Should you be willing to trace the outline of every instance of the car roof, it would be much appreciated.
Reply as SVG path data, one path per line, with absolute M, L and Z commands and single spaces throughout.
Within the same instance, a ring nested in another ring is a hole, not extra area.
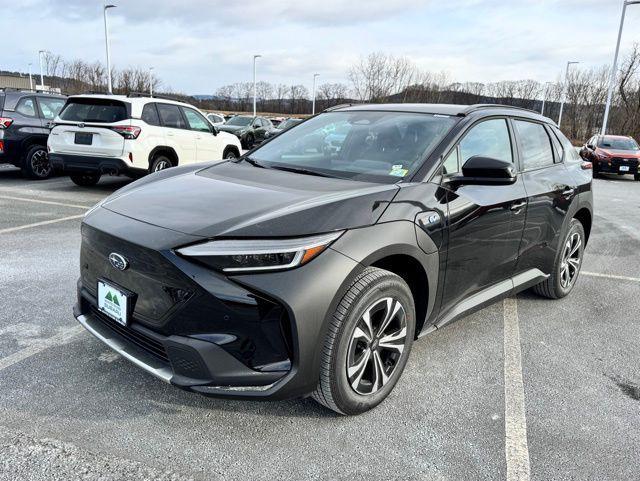
M 512 115 L 529 118 L 550 123 L 555 123 L 550 119 L 541 115 L 537 112 L 527 109 L 512 106 L 497 104 L 476 104 L 472 105 L 448 104 L 408 103 L 389 103 L 387 104 L 352 104 L 340 105 L 326 110 L 329 111 L 391 111 L 396 112 L 419 113 L 464 117 L 473 114 L 502 115 Z
M 108 94 L 81 94 L 69 96 L 69 99 L 80 98 L 87 98 L 108 99 L 117 100 L 130 103 L 134 105 L 143 105 L 152 102 L 172 104 L 193 107 L 191 104 L 171 99 L 161 97 L 139 96 L 129 96 L 116 94 L 112 95 Z

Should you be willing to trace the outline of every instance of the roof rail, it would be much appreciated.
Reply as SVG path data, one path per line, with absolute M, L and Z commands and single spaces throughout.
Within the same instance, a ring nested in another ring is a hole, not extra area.
M 328 112 L 342 108 L 349 107 L 355 105 L 359 105 L 358 103 L 352 102 L 351 103 L 347 103 L 335 105 L 336 106 L 329 107 L 323 110 L 323 112 Z
M 540 115 L 540 113 L 534 110 L 516 106 L 501 104 L 475 104 L 469 106 L 464 112 L 465 115 L 469 114 L 475 111 L 490 108 L 504 108 L 521 110 Z
M 147 92 L 129 92 L 126 97 L 137 98 L 155 98 L 180 102 L 185 102 L 177 96 L 165 95 L 151 94 Z
M 47 90 L 39 89 L 20 88 L 12 87 L 0 87 L 0 91 L 5 92 L 25 92 L 42 93 L 54 95 L 66 95 L 61 93 L 53 92 Z

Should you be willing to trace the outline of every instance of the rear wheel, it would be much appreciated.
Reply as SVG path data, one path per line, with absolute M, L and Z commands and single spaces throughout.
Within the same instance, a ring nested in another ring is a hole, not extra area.
M 313 396 L 318 402 L 339 413 L 349 415 L 362 413 L 378 405 L 389 395 L 403 372 L 412 346 L 415 330 L 415 310 L 414 301 L 409 287 L 403 279 L 391 272 L 376 268 L 366 268 L 354 281 L 342 299 L 333 316 L 323 348 L 319 383 Z
M 155 156 L 151 164 L 150 168 L 150 172 L 158 172 L 165 169 L 173 166 L 172 162 L 165 154 L 160 154 Z
M 639 174 L 635 174 L 634 176 L 634 180 L 636 181 L 640 181 L 640 172 Z
M 52 174 L 52 168 L 48 158 L 48 153 L 46 147 L 39 145 L 34 145 L 29 148 L 25 154 L 22 170 L 24 175 L 30 178 L 38 180 L 43 180 L 49 178 Z
M 544 297 L 555 299 L 564 297 L 570 293 L 576 282 L 580 272 L 584 250 L 585 242 L 585 233 L 581 222 L 576 219 L 572 219 L 567 233 L 557 252 L 553 270 L 550 276 L 543 282 L 533 287 L 534 292 Z
M 96 173 L 97 174 L 78 174 L 70 175 L 70 178 L 76 185 L 85 187 L 94 186 L 99 182 L 101 175 Z
M 223 156 L 224 159 L 229 160 L 238 159 L 239 155 L 235 148 L 227 148 L 224 153 Z

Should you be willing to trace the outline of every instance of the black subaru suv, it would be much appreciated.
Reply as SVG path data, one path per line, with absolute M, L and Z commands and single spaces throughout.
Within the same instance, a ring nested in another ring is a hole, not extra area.
M 66 99 L 63 95 L 53 94 L 37 91 L 4 89 L 0 91 L 0 163 L 9 163 L 20 168 L 25 176 L 35 179 L 45 179 L 51 176 L 52 172 L 47 153 L 47 139 L 50 131 L 49 124 L 63 107 Z
M 270 120 L 264 117 L 257 117 L 246 115 L 237 115 L 228 120 L 227 122 L 219 126 L 219 130 L 236 135 L 241 142 L 243 148 L 248 149 L 263 141 L 276 130 Z
M 91 333 L 141 368 L 174 386 L 206 395 L 277 399 L 310 396 L 341 414 L 357 414 L 377 406 L 391 391 L 402 373 L 414 340 L 497 300 L 531 287 L 540 295 L 552 299 L 564 297 L 575 287 L 592 224 L 592 170 L 552 121 L 531 111 L 495 105 L 401 105 L 353 105 L 322 113 L 277 136 L 240 159 L 214 165 L 190 165 L 156 173 L 122 188 L 90 211 L 84 219 L 75 316 Z M 325 149 L 317 139 L 338 129 L 345 134 L 336 149 Z

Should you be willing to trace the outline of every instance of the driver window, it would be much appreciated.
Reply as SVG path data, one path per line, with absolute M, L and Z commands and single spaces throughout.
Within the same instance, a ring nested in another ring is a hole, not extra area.
M 459 145 L 460 155 L 460 165 L 463 166 L 468 159 L 475 156 L 489 157 L 510 162 L 513 162 L 512 149 L 508 127 L 505 119 L 494 119 L 481 122 L 473 127 L 467 133 Z

